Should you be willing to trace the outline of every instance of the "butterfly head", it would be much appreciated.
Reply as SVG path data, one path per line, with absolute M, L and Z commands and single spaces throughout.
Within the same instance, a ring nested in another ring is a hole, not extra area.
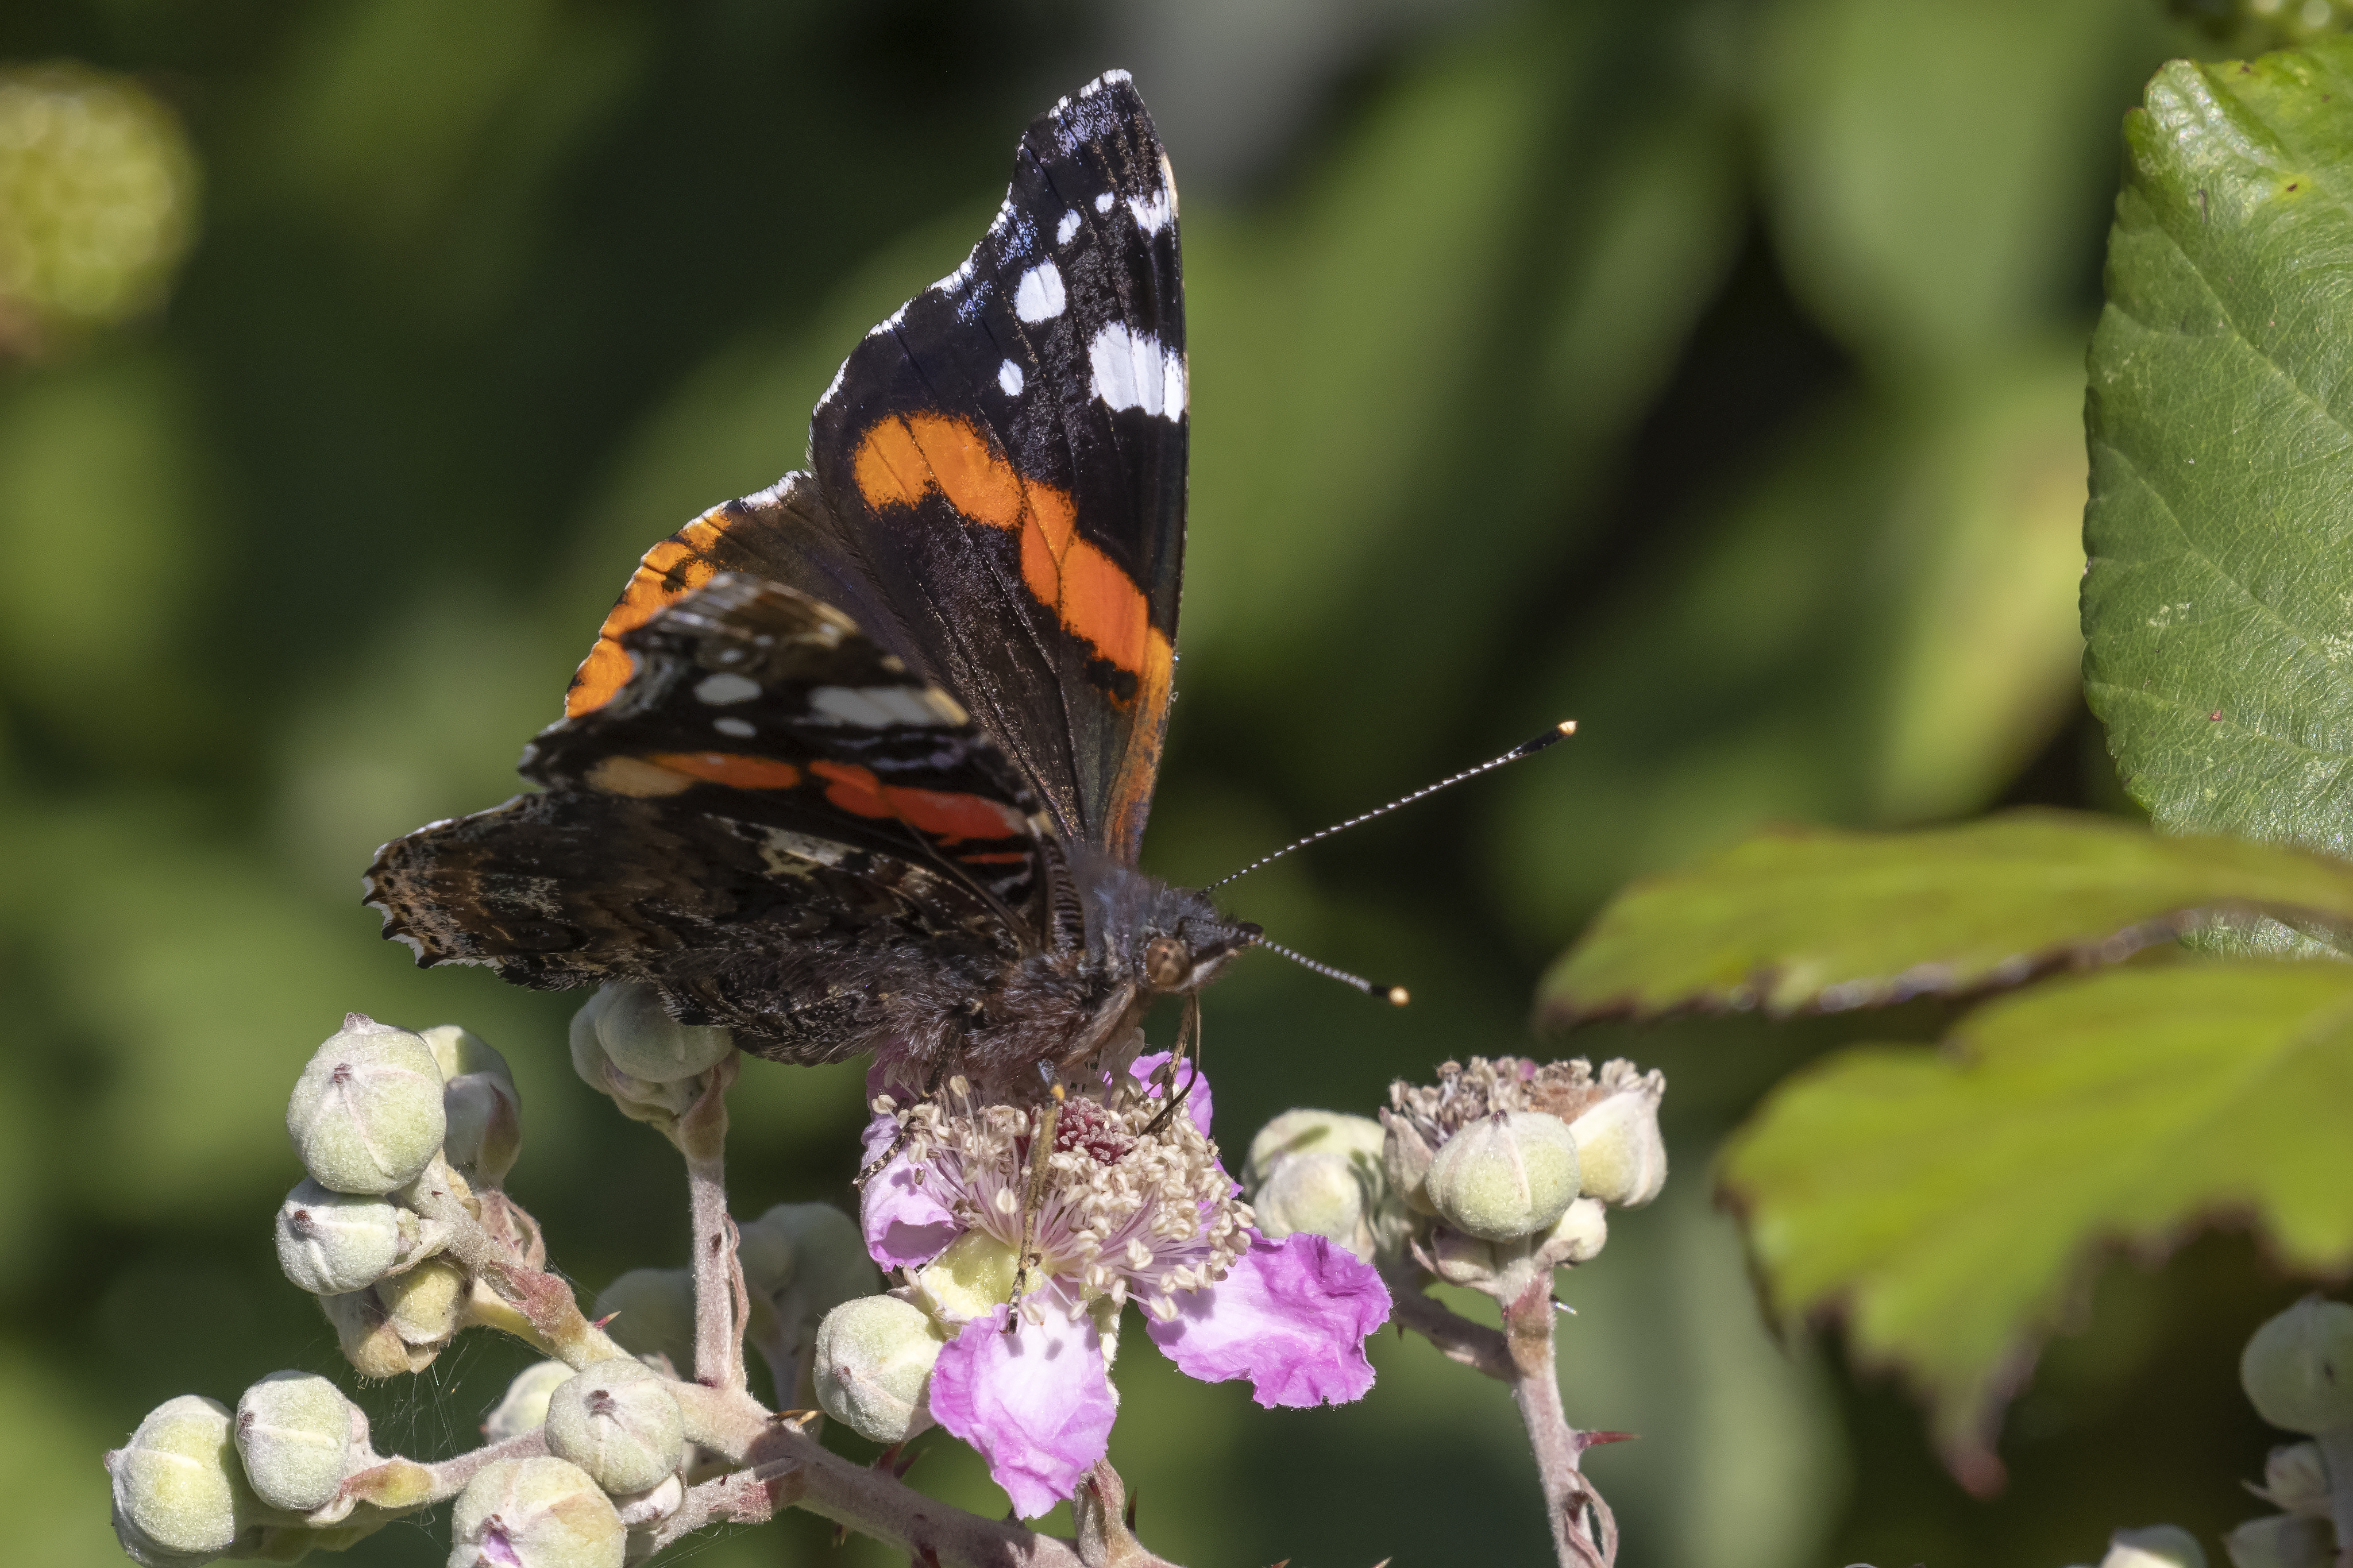
M 1208 984 L 1239 952 L 1260 940 L 1260 927 L 1226 917 L 1205 893 L 1171 885 L 1124 865 L 1100 864 L 1080 870 L 1086 888 L 1090 948 L 1095 963 L 1147 994 L 1188 994 Z

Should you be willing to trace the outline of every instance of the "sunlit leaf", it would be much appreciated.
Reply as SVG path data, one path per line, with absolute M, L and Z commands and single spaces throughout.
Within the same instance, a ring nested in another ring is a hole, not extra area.
M 1609 1013 L 1647 1016 L 1679 1008 L 1841 1009 L 2015 983 L 2051 964 L 2123 956 L 2215 910 L 2256 911 L 2353 929 L 2353 868 L 2327 858 L 2230 838 L 2168 838 L 2108 817 L 2039 811 L 2014 813 L 1957 827 L 1895 836 L 1796 831 L 1756 838 L 1697 867 L 1636 883 L 1607 909 L 1542 983 L 1539 1016 L 1559 1024 Z
M 2334 39 L 2247 64 L 2167 66 L 2126 125 L 2128 167 L 2111 243 L 2107 303 L 2092 353 L 2088 413 L 2093 466 L 2084 602 L 2087 689 L 2128 787 L 2167 827 L 2238 833 L 2353 855 L 2353 348 L 2344 281 L 2353 257 L 2353 41 Z
M 1726 1152 L 1722 1177 L 1748 1216 L 1752 1244 L 1778 1311 L 1789 1317 L 1841 1310 L 1857 1358 L 1895 1367 L 1931 1400 L 1933 1426 L 1963 1479 L 1981 1487 L 2000 1480 L 1989 1446 L 2000 1413 L 2101 1243 L 2158 1251 L 2217 1216 L 2249 1224 L 2291 1268 L 2324 1273 L 2353 1267 L 2353 1186 L 2345 1183 L 2343 1106 L 2353 1101 L 2353 967 L 2247 961 L 2113 973 L 2048 984 L 1971 1014 L 1943 1047 L 1868 1047 L 1842 1052 L 1782 1085 Z

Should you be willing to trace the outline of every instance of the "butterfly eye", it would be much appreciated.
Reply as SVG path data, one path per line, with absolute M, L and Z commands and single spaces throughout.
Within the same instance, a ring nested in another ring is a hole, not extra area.
M 1191 968 L 1191 957 L 1187 945 L 1178 939 L 1164 935 L 1152 938 L 1145 948 L 1144 966 L 1146 981 L 1156 989 L 1166 990 L 1175 988 L 1187 976 Z

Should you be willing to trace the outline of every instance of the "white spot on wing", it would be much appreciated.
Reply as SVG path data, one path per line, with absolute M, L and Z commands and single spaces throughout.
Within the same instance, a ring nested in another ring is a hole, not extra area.
M 708 705 L 727 705 L 750 700 L 759 696 L 762 689 L 758 683 L 738 674 L 722 672 L 707 676 L 694 687 L 694 694 L 699 700 Z
M 1111 192 L 1106 191 L 1097 195 L 1094 202 L 1095 210 L 1100 214 L 1107 214 L 1113 205 L 1114 197 Z
M 1002 362 L 997 378 L 998 384 L 1005 394 L 1009 396 L 1018 396 L 1021 392 L 1025 384 L 1024 373 L 1017 363 L 1009 358 Z
M 1065 212 L 1058 225 L 1055 242 L 1059 245 L 1067 245 L 1076 234 L 1082 221 L 1080 213 L 1073 209 Z
M 718 732 L 737 738 L 749 738 L 755 733 L 755 727 L 748 721 L 730 716 L 713 720 L 712 728 Z
M 943 709 L 944 695 L 922 688 L 892 687 L 848 688 L 821 687 L 811 689 L 807 699 L 813 721 L 839 723 L 876 730 L 896 724 L 935 728 L 943 723 L 962 724 L 965 718 L 951 700 L 944 707 L 956 711 L 952 720 Z
M 1155 190 L 1148 198 L 1129 197 L 1126 203 L 1139 229 L 1146 236 L 1155 235 L 1171 221 L 1172 213 L 1168 192 L 1164 186 Z
M 1181 354 L 1166 351 L 1151 332 L 1132 332 L 1124 324 L 1113 322 L 1100 330 L 1090 346 L 1092 394 L 1115 411 L 1137 407 L 1148 414 L 1176 420 L 1184 416 L 1187 395 L 1186 370 Z
M 1066 300 L 1062 280 L 1055 265 L 1050 259 L 1022 274 L 1015 290 L 1014 302 L 1017 316 L 1025 323 L 1034 323 L 1052 319 L 1062 311 Z

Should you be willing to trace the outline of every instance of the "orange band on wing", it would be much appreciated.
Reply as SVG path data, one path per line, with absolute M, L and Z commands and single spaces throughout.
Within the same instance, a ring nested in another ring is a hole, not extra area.
M 802 783 L 802 771 L 794 764 L 774 759 L 744 754 L 705 752 L 686 753 L 652 753 L 642 759 L 651 764 L 702 781 L 743 789 L 787 789 Z
M 1021 574 L 1029 591 L 1071 635 L 1090 643 L 1098 656 L 1135 680 L 1137 692 L 1165 691 L 1172 648 L 1166 634 L 1151 625 L 1146 595 L 1110 555 L 1078 534 L 1072 499 L 1065 489 L 1026 479 L 973 424 L 935 413 L 888 418 L 867 431 L 853 464 L 854 483 L 869 506 L 879 510 L 890 506 L 913 507 L 935 489 L 962 515 L 982 524 L 1019 532 Z
M 635 662 L 620 643 L 622 635 L 649 620 L 662 608 L 709 581 L 719 570 L 708 555 L 730 521 L 723 510 L 714 510 L 649 549 L 600 628 L 596 645 L 577 669 L 566 695 L 565 711 L 568 718 L 596 710 L 612 699 L 632 675 Z
M 991 841 L 1028 836 L 1028 821 L 1014 808 L 984 795 L 881 784 L 871 771 L 858 765 L 818 761 L 811 763 L 809 772 L 829 781 L 825 798 L 839 809 L 871 818 L 893 817 L 944 845 L 972 839 Z

